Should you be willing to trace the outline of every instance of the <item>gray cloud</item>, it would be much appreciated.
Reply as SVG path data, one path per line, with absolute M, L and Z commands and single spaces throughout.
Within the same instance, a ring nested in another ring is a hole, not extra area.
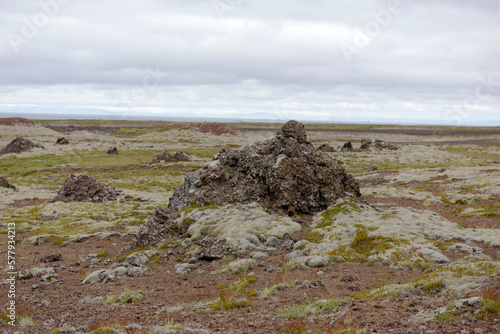
M 268 115 L 270 119 L 290 116 L 322 120 L 367 118 L 373 121 L 398 121 L 413 120 L 468 123 L 500 121 L 500 2 L 495 0 L 471 1 L 460 0 L 422 1 L 401 0 L 394 8 L 394 0 L 331 1 L 279 0 L 273 2 L 258 0 L 192 0 L 101 1 L 96 5 L 79 0 L 6 1 L 0 7 L 0 112 L 37 108 L 77 112 L 79 108 L 91 108 L 131 114 L 232 116 L 247 117 Z M 44 23 L 44 7 L 51 17 Z M 346 47 L 351 50 L 350 61 L 345 57 Z M 389 10 L 398 7 L 397 13 Z

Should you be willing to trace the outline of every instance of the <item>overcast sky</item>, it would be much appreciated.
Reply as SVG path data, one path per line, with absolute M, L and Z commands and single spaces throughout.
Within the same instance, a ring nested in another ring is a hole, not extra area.
M 24 0 L 0 2 L 0 116 L 20 112 L 51 112 L 69 116 L 84 112 L 109 114 L 124 118 L 138 115 L 249 118 L 284 120 L 293 118 L 301 120 L 363 122 L 419 122 L 500 125 L 500 0 L 272 0 L 106 0 L 94 1 L 72 0 Z

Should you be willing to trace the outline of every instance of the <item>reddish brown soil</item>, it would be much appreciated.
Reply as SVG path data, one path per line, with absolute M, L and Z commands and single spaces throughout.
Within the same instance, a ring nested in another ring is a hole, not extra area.
M 259 263 L 253 271 L 259 279 L 249 289 L 260 290 L 280 282 L 293 283 L 299 281 L 309 281 L 280 291 L 268 299 L 262 300 L 256 297 L 250 297 L 253 302 L 252 307 L 228 311 L 216 311 L 209 308 L 201 311 L 166 313 L 157 311 L 166 306 L 173 306 L 213 300 L 219 296 L 218 285 L 237 281 L 241 276 L 208 274 L 220 266 L 222 262 L 201 262 L 195 265 L 193 272 L 187 275 L 175 274 L 176 258 L 161 258 L 156 264 L 149 264 L 153 271 L 151 276 L 134 278 L 123 276 L 116 281 L 104 284 L 82 285 L 80 281 L 85 273 L 117 266 L 117 261 L 112 260 L 130 240 L 113 238 L 105 240 L 90 239 L 80 243 L 71 243 L 65 247 L 52 245 L 52 241 L 39 246 L 17 246 L 18 270 L 35 267 L 58 266 L 59 281 L 47 283 L 35 278 L 17 281 L 18 300 L 17 305 L 19 311 L 30 310 L 36 326 L 23 330 L 23 333 L 48 333 L 66 323 L 75 326 L 85 326 L 87 330 L 105 324 L 138 324 L 142 326 L 162 325 L 168 320 L 182 324 L 186 327 L 202 329 L 209 333 L 282 333 L 295 322 L 279 316 L 276 312 L 286 306 L 297 305 L 315 300 L 349 296 L 354 290 L 367 291 L 386 284 L 408 282 L 422 273 L 382 267 L 368 267 L 363 265 L 346 263 L 319 269 L 298 270 L 284 273 L 265 271 L 284 263 L 284 251 L 277 251 L 268 259 Z M 372 329 L 378 333 L 423 333 L 422 326 L 437 333 L 459 333 L 465 329 L 469 334 L 478 327 L 486 333 L 498 333 L 500 325 L 487 318 L 477 321 L 461 320 L 457 323 L 432 322 L 424 324 L 413 325 L 408 323 L 408 318 L 422 310 L 433 309 L 446 305 L 448 299 L 438 300 L 432 294 L 414 293 L 400 298 L 372 301 L 352 301 L 340 307 L 345 313 L 338 319 L 326 317 L 329 313 L 325 312 L 322 317 L 309 317 L 304 323 L 309 330 L 323 330 L 346 327 L 345 322 L 350 321 L 354 327 Z M 80 300 L 86 296 L 95 297 L 120 294 L 125 288 L 132 290 L 140 290 L 146 292 L 146 299 L 134 304 L 122 304 L 115 308 L 100 304 L 80 304 Z M 112 259 L 107 263 L 91 267 L 88 261 L 78 263 L 82 257 L 99 252 L 107 252 L 101 260 Z M 47 264 L 39 262 L 41 257 L 58 251 L 64 256 L 61 262 Z M 0 301 L 5 306 L 7 294 L 1 294 Z M 353 281 L 341 280 L 347 275 L 352 276 Z M 320 270 L 325 272 L 321 275 L 317 274 Z M 192 333 L 182 330 L 178 333 Z M 207 273 L 197 273 L 198 269 Z
M 37 124 L 35 122 L 25 118 L 17 117 L 13 117 L 9 118 L 0 118 L 0 125 L 4 125 L 13 126 L 18 125 L 33 126 Z

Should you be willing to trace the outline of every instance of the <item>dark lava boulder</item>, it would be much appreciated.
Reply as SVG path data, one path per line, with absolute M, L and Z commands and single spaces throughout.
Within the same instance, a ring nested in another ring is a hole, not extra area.
M 66 179 L 64 185 L 59 191 L 56 197 L 49 202 L 61 201 L 66 202 L 71 202 L 75 201 L 80 202 L 91 202 L 98 203 L 108 201 L 115 201 L 120 193 L 121 192 L 117 189 L 108 185 L 104 185 L 92 178 L 86 175 L 81 174 L 79 175 L 72 175 Z
M 385 149 L 396 150 L 400 149 L 400 147 L 391 143 L 386 142 L 377 139 L 376 141 L 375 139 L 375 147 L 379 149 Z
M 367 150 L 369 150 L 370 149 L 372 144 L 372 140 L 368 139 L 363 139 L 362 138 L 361 143 L 360 151 Z
M 11 189 L 16 190 L 16 187 L 8 182 L 4 177 L 0 176 L 0 187 L 3 187 Z
M 324 143 L 323 145 L 322 143 L 322 145 L 318 147 L 318 150 L 325 152 L 336 152 L 336 149 L 330 145 Z
M 55 144 L 58 145 L 65 145 L 69 144 L 69 142 L 66 138 L 62 137 L 59 137 L 56 142 Z
M 34 143 L 30 140 L 19 137 L 17 138 L 16 138 L 4 148 L 0 151 L 0 155 L 2 154 L 13 153 L 18 153 L 22 152 L 29 151 L 33 148 L 45 148 L 42 146 Z
M 169 155 L 168 151 L 164 151 L 159 154 L 150 162 L 151 164 L 156 163 L 158 163 L 162 161 L 167 162 L 168 162 L 189 161 L 190 157 L 188 153 L 181 151 L 176 152 L 174 155 Z
M 112 155 L 113 154 L 117 155 L 119 154 L 117 148 L 115 147 L 110 147 L 107 152 L 108 155 Z
M 346 142 L 341 149 L 342 152 L 349 151 L 347 152 L 351 152 L 353 151 L 353 147 L 351 142 Z
M 288 121 L 274 138 L 236 149 L 223 150 L 214 156 L 213 160 L 196 172 L 186 174 L 184 184 L 175 191 L 170 199 L 169 208 L 182 210 L 194 202 L 201 206 L 212 204 L 219 205 L 258 202 L 265 208 L 274 212 L 291 214 L 295 212 L 311 214 L 325 209 L 348 192 L 360 197 L 359 185 L 336 161 L 314 147 L 307 139 L 303 124 L 295 121 Z

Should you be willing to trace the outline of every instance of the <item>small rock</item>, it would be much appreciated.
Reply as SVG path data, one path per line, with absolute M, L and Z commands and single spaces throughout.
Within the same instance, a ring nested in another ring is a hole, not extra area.
M 65 145 L 69 144 L 69 142 L 66 138 L 62 137 L 59 137 L 56 142 L 55 144 L 58 145 Z
M 146 266 L 139 267 L 133 266 L 129 266 L 127 270 L 127 275 L 130 277 L 138 277 L 145 276 L 149 268 Z
M 127 274 L 128 270 L 126 267 L 122 266 L 116 268 L 111 272 L 115 275 L 118 276 L 122 276 L 126 274 Z
M 149 257 L 143 252 L 137 252 L 128 256 L 125 261 L 129 264 L 135 266 L 139 267 L 148 263 L 149 261 Z
M 219 273 L 240 274 L 241 274 L 247 271 L 251 268 L 255 266 L 257 263 L 255 260 L 251 259 L 240 259 L 229 263 L 228 265 L 223 267 L 216 271 Z
M 319 271 L 315 274 L 320 275 L 324 275 L 325 272 L 320 270 L 321 271 Z
M 269 237 L 268 237 L 264 244 L 266 246 L 275 248 L 276 247 L 279 245 L 279 239 L 273 236 Z
M 252 252 L 250 255 L 251 258 L 255 260 L 266 260 L 269 256 L 268 254 L 261 252 Z
M 360 291 L 360 287 L 355 284 L 352 285 L 348 287 L 347 288 L 348 292 L 349 291 L 355 292 Z
M 33 277 L 33 276 L 32 272 L 29 269 L 25 269 L 18 272 L 18 278 L 21 280 L 29 279 Z
M 440 173 L 444 172 L 448 169 L 445 168 L 441 168 L 436 172 Z
M 307 260 L 306 265 L 310 267 L 323 267 L 328 265 L 329 263 L 329 258 L 325 256 L 312 256 Z
M 376 166 L 372 166 L 370 167 L 369 167 L 367 171 L 370 172 L 378 170 L 378 167 Z
M 344 152 L 351 152 L 353 151 L 353 147 L 351 142 L 347 142 L 342 146 L 341 151 Z
M 107 154 L 109 155 L 113 155 L 111 154 L 117 155 L 119 154 L 117 149 L 116 147 L 112 147 L 108 149 Z
M 176 272 L 176 274 L 180 274 L 183 275 L 188 274 L 190 273 L 192 269 L 190 268 L 194 265 L 188 263 L 184 263 L 182 264 L 178 264 L 175 266 Z
M 16 188 L 16 187 L 8 182 L 7 181 L 4 177 L 0 176 L 0 187 L 4 187 L 6 188 L 13 189 L 15 192 Z
M 353 282 L 354 280 L 354 278 L 353 277 L 349 275 L 346 275 L 341 278 L 341 282 Z
M 323 145 L 322 143 L 322 145 L 318 147 L 318 150 L 325 152 L 336 152 L 335 148 L 329 145 L 324 143 Z

